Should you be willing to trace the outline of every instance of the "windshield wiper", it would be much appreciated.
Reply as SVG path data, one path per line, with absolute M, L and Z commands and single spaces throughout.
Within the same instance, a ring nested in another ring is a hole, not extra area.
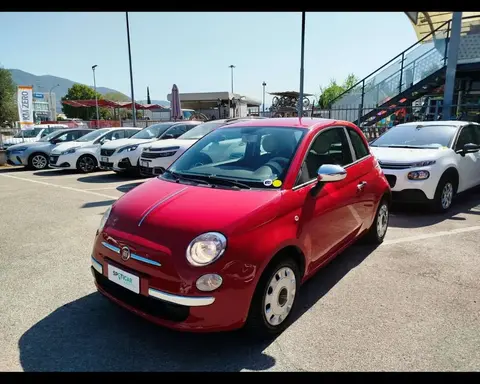
M 417 148 L 423 148 L 420 146 L 404 145 L 389 145 L 386 147 L 393 148 L 415 148 L 419 149 Z
M 195 177 L 203 178 L 219 183 L 225 183 L 232 186 L 236 187 L 240 189 L 252 189 L 249 185 L 242 183 L 236 180 L 228 179 L 220 177 L 213 175 L 200 175 L 186 174 L 191 177 Z
M 164 173 L 167 173 L 173 176 L 176 182 L 183 181 L 181 180 L 191 182 L 198 184 L 202 184 L 205 185 L 212 186 L 211 184 L 206 181 L 202 180 L 195 179 L 187 177 L 184 176 L 177 173 L 173 172 L 169 170 L 165 170 Z

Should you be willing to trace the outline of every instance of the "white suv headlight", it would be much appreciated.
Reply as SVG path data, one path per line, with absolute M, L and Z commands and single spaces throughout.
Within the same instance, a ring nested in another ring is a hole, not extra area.
M 102 232 L 107 221 L 110 215 L 112 207 L 110 206 L 104 214 L 102 218 L 98 229 L 98 233 Z
M 199 267 L 208 265 L 212 263 L 222 256 L 226 248 L 227 240 L 223 234 L 216 232 L 209 232 L 197 236 L 189 245 L 186 252 L 186 257 L 189 263 L 194 266 Z

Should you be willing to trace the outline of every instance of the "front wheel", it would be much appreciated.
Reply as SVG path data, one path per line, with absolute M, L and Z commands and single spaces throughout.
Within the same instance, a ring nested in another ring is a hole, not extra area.
M 269 266 L 262 276 L 255 291 L 246 325 L 247 330 L 262 337 L 274 336 L 284 331 L 288 325 L 295 307 L 297 297 L 297 293 L 300 287 L 301 275 L 297 263 L 290 258 L 285 258 Z
M 444 175 L 440 180 L 437 186 L 435 193 L 434 199 L 432 203 L 432 210 L 437 213 L 442 213 L 446 212 L 450 209 L 456 190 L 456 186 L 454 182 L 449 177 Z
M 371 244 L 379 244 L 383 243 L 385 237 L 387 232 L 389 221 L 389 208 L 387 200 L 384 198 L 379 205 L 376 214 L 375 218 L 372 225 L 366 234 L 364 239 L 366 243 Z
M 83 155 L 78 159 L 77 164 L 77 169 L 84 173 L 88 173 L 92 172 L 96 169 L 97 165 L 97 161 L 96 160 L 93 156 L 87 155 Z
M 48 164 L 48 159 L 46 155 L 42 153 L 35 153 L 30 157 L 28 162 L 29 168 L 37 170 L 41 170 L 47 168 Z

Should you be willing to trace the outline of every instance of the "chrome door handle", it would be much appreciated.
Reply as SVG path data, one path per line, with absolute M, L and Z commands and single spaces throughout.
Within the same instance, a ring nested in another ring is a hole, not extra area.
M 361 183 L 357 185 L 357 189 L 358 191 L 362 191 L 363 189 L 367 184 L 368 183 L 364 181 L 362 182 Z

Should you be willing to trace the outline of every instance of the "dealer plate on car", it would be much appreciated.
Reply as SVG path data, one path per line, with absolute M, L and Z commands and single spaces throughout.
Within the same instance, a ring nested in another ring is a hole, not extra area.
M 108 279 L 113 282 L 125 288 L 130 290 L 135 293 L 140 294 L 140 278 L 132 274 L 114 266 L 108 264 Z
M 101 157 L 101 161 L 104 162 L 108 162 L 108 157 Z

